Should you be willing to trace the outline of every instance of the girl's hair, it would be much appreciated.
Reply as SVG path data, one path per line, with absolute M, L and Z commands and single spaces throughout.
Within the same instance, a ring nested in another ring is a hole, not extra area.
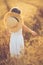
M 13 8 L 12 7 L 11 12 L 16 12 L 14 13 L 20 14 L 22 12 L 17 8 Z

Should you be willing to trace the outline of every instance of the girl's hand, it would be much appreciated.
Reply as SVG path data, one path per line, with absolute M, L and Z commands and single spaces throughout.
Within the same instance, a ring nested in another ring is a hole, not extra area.
M 32 35 L 35 36 L 39 35 L 34 31 L 32 31 Z
M 5 30 L 5 34 L 7 35 L 10 34 L 9 30 L 7 30 L 9 29 Z

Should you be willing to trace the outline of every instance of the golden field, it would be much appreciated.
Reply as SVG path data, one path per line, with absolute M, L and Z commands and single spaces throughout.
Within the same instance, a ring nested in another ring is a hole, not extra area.
M 43 0 L 35 0 L 37 1 L 33 0 L 0 0 L 0 65 L 43 65 Z M 10 33 L 9 35 L 8 30 L 5 30 L 4 19 L 4 17 L 5 13 L 9 11 L 12 7 L 19 7 L 22 11 L 21 15 L 25 24 L 30 28 L 35 31 L 36 31 L 38 35 L 34 37 L 35 36 L 33 36 L 29 33 L 28 32 L 24 32 L 24 29 L 23 32 L 24 39 L 25 45 L 25 49 L 24 56 L 23 54 L 21 58 L 14 58 L 16 57 L 12 58 L 10 57 L 9 52 L 9 43 Z

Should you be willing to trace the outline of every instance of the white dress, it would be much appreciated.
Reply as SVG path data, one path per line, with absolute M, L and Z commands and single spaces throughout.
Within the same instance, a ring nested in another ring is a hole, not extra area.
M 23 51 L 22 49 L 24 49 L 24 39 L 23 40 L 22 29 L 19 30 L 19 31 L 11 33 L 11 37 L 10 37 L 10 54 L 13 57 L 15 55 L 17 56 L 17 55 L 20 55 L 20 52 L 21 50 Z M 21 48 L 23 48 L 21 49 Z

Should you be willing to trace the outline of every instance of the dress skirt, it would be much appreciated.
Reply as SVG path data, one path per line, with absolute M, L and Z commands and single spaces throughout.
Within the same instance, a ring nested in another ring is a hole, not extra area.
M 16 32 L 12 32 L 10 38 L 10 45 L 9 43 L 10 49 L 10 54 L 12 57 L 15 56 L 22 54 L 21 53 L 24 49 L 24 41 L 22 33 L 22 29 L 20 29 L 20 30 Z

